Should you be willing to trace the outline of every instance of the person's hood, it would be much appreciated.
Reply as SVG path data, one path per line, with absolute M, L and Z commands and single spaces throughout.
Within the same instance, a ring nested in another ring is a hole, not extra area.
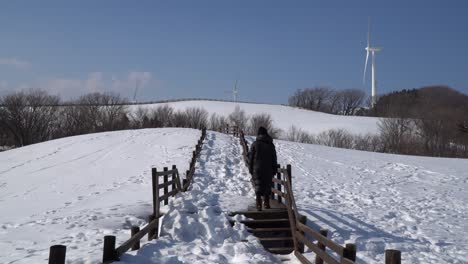
M 269 143 L 273 142 L 273 140 L 271 136 L 269 135 L 258 135 L 256 139 L 256 140 L 265 142 Z

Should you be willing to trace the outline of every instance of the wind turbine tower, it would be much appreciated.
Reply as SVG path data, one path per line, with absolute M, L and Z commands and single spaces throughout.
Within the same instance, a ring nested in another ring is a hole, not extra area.
M 233 93 L 233 96 L 234 102 L 238 103 L 237 102 L 238 89 L 237 86 L 238 80 L 236 80 L 235 83 L 232 93 Z
M 372 77 L 372 106 L 373 108 L 376 103 L 377 96 L 376 85 L 376 81 L 375 74 L 376 70 L 375 65 L 375 60 L 376 52 L 380 51 L 384 48 L 382 47 L 372 47 L 370 43 L 370 21 L 369 23 L 368 34 L 367 43 L 367 47 L 364 49 L 367 51 L 366 56 L 365 68 L 364 69 L 363 83 L 365 83 L 365 80 L 368 62 L 369 55 L 371 52 L 372 56 L 372 67 L 371 71 Z
M 139 84 L 140 84 L 138 80 L 137 79 L 135 86 L 135 88 L 133 98 L 133 102 L 136 103 L 137 103 L 136 96 L 137 98 L 137 93 L 139 88 Z

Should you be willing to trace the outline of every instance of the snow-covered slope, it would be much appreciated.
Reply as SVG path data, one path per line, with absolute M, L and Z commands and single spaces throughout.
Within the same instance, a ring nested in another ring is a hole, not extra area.
M 266 113 L 270 114 L 274 122 L 274 126 L 281 129 L 286 133 L 293 125 L 306 131 L 315 134 L 332 129 L 344 129 L 351 133 L 357 134 L 378 133 L 378 118 L 369 117 L 347 116 L 334 115 L 318 112 L 300 109 L 287 106 L 263 104 L 241 103 L 210 101 L 198 101 L 184 101 L 167 103 L 177 110 L 183 110 L 189 107 L 201 107 L 207 110 L 210 114 L 215 113 L 220 115 L 227 116 L 232 113 L 237 105 L 249 115 L 260 113 Z M 150 104 L 146 105 L 131 105 L 130 108 L 133 112 L 140 107 L 148 109 L 152 109 L 163 104 Z
M 152 211 L 151 198 L 151 166 L 160 167 L 176 164 L 183 172 L 187 169 L 193 149 L 200 135 L 200 131 L 189 129 L 175 129 L 167 128 L 92 134 L 72 137 L 41 143 L 0 153 L 0 263 L 44 263 L 48 256 L 48 247 L 54 244 L 67 244 L 67 260 L 84 260 L 78 263 L 97 263 L 102 255 L 102 240 L 104 235 L 113 234 L 117 236 L 117 244 L 128 238 L 128 228 L 133 224 L 143 224 Z
M 322 146 L 294 143 L 282 141 L 275 141 L 279 155 L 279 163 L 292 165 L 293 187 L 297 204 L 311 221 L 310 226 L 319 225 L 333 231 L 333 239 L 342 244 L 356 242 L 359 262 L 368 263 L 384 263 L 384 249 L 401 249 L 403 263 L 468 263 L 468 160 L 462 159 L 434 158 L 384 154 L 332 148 Z
M 176 164 L 184 170 L 200 132 L 195 130 L 166 128 L 94 134 L 60 139 L 0 153 L 0 247 L 0 263 L 44 263 L 48 256 L 48 247 L 53 244 L 68 245 L 67 258 L 71 263 L 97 263 L 102 255 L 102 239 L 105 234 L 115 234 L 119 245 L 128 238 L 130 225 L 143 223 L 151 211 L 150 166 L 160 167 Z M 468 263 L 468 196 L 465 191 L 468 187 L 468 160 L 402 156 L 355 151 L 281 141 L 275 141 L 280 163 L 292 163 L 293 181 L 297 204 L 310 220 L 309 225 L 327 227 L 332 231 L 334 240 L 340 243 L 355 242 L 358 247 L 359 263 L 383 263 L 383 252 L 387 247 L 402 250 L 403 263 Z M 240 155 L 239 139 L 209 131 L 198 163 L 191 192 L 180 194 L 161 210 L 168 212 L 162 222 L 161 238 L 143 246 L 140 251 L 125 254 L 122 263 L 280 263 L 279 259 L 265 251 L 241 225 L 230 226 L 225 211 L 244 208 L 254 200 L 248 174 Z

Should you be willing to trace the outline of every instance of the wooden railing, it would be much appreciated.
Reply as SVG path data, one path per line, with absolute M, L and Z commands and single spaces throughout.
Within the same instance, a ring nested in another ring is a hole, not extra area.
M 158 238 L 159 219 L 163 216 L 160 212 L 160 203 L 168 204 L 169 198 L 174 196 L 178 193 L 187 191 L 192 183 L 195 170 L 196 161 L 201 152 L 204 140 L 206 136 L 206 129 L 203 129 L 200 138 L 195 146 L 189 166 L 189 170 L 186 171 L 186 177 L 182 181 L 179 175 L 179 171 L 174 164 L 170 170 L 165 166 L 162 171 L 158 171 L 156 168 L 152 168 L 152 183 L 153 205 L 153 213 L 148 218 L 148 224 L 140 230 L 140 226 L 132 226 L 130 238 L 126 241 L 116 248 L 116 237 L 110 235 L 104 237 L 104 241 L 102 263 L 110 263 L 119 260 L 120 256 L 129 250 L 138 250 L 140 247 L 140 241 L 144 236 L 148 235 L 148 241 Z M 55 245 L 50 247 L 49 260 L 49 264 L 65 264 L 66 246 L 62 245 Z
M 303 263 L 313 263 L 304 256 L 305 246 L 315 253 L 315 263 L 318 264 L 326 263 L 337 264 L 341 263 L 346 264 L 350 264 L 355 263 L 357 249 L 355 244 L 349 243 L 344 246 L 340 245 L 328 238 L 329 231 L 325 229 L 315 230 L 307 226 L 307 217 L 299 214 L 299 210 L 295 202 L 294 194 L 292 188 L 292 171 L 291 164 L 282 169 L 279 164 L 276 175 L 272 180 L 271 198 L 277 201 L 287 209 L 291 228 L 291 232 L 293 236 L 294 252 L 295 256 Z M 401 252 L 397 250 L 385 250 L 385 264 L 401 264 Z M 249 166 L 249 146 L 242 131 L 239 132 L 240 143 L 243 149 L 242 155 L 246 165 Z

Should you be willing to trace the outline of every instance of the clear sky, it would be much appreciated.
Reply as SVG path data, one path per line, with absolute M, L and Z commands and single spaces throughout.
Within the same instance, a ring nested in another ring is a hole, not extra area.
M 141 101 L 176 98 L 199 97 L 230 99 L 231 95 L 225 92 L 232 89 L 235 79 L 239 79 L 239 100 L 286 103 L 288 96 L 298 89 L 317 86 L 329 86 L 337 89 L 358 88 L 370 93 L 370 77 L 362 84 L 368 19 L 371 18 L 371 45 L 385 47 L 376 57 L 378 93 L 437 84 L 449 85 L 468 94 L 468 1 L 432 1 L 428 0 L 394 1 L 275 1 L 271 0 L 227 1 L 218 0 L 164 1 L 45 1 L 4 1 L 0 2 L 0 95 L 13 90 L 33 87 L 42 88 L 69 98 L 91 91 L 115 91 L 131 99 L 136 83 L 141 84 L 137 99 Z

